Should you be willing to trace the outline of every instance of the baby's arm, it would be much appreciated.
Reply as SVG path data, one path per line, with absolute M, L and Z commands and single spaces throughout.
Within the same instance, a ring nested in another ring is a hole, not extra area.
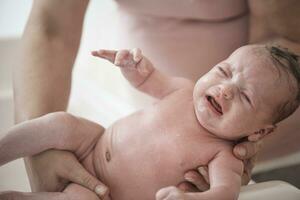
M 8 162 L 18 158 L 33 155 L 49 149 L 68 150 L 74 152 L 79 159 L 84 157 L 94 146 L 103 132 L 103 128 L 97 124 L 81 118 L 79 118 L 63 112 L 59 112 L 57 113 L 53 113 L 28 121 L 19 124 L 11 128 L 6 135 L 0 139 L 0 166 Z
M 231 152 L 221 152 L 216 155 L 214 159 L 210 162 L 208 166 L 209 168 L 209 172 L 210 188 L 208 191 L 199 193 L 184 193 L 180 190 L 175 187 L 167 187 L 162 189 L 157 192 L 156 196 L 156 200 L 176 200 L 180 199 L 189 200 L 234 200 L 238 199 L 238 197 L 241 185 L 241 178 L 243 170 L 243 163 L 239 160 L 234 157 Z
M 134 49 L 130 51 L 126 50 L 115 51 L 113 50 L 105 50 L 93 51 L 92 55 L 105 59 L 120 67 L 122 72 L 125 77 L 133 86 L 139 90 L 152 96 L 158 98 L 162 98 L 167 95 L 179 89 L 187 87 L 193 87 L 194 83 L 188 79 L 177 77 L 171 77 L 164 74 L 157 70 L 149 60 L 144 56 L 142 54 L 140 49 Z

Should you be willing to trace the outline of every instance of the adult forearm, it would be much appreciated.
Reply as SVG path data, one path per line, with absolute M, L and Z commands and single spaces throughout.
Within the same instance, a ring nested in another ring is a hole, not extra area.
M 43 31 L 38 30 L 33 34 L 33 29 L 25 31 L 20 54 L 20 59 L 18 64 L 14 70 L 14 89 L 16 122 L 20 122 L 29 119 L 34 118 L 47 113 L 59 110 L 65 110 L 66 108 L 70 89 L 72 65 L 75 50 L 60 46 L 59 42 L 52 41 L 52 39 L 47 37 Z M 66 51 L 67 53 L 62 53 L 62 51 Z
M 85 3 L 77 3 L 80 1 L 66 1 L 60 5 L 59 1 L 42 1 L 34 2 L 33 8 L 24 32 L 21 44 L 18 62 L 14 70 L 14 81 L 15 115 L 16 122 L 20 122 L 29 119 L 37 117 L 47 113 L 66 109 L 70 92 L 72 67 L 76 56 L 80 40 L 81 34 L 82 23 L 87 1 L 81 1 Z M 72 12 L 76 12 L 75 17 L 72 18 Z M 78 4 L 77 6 L 72 4 Z

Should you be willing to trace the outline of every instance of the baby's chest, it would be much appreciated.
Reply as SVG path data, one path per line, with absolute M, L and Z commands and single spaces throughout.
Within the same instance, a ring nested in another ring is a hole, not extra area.
M 202 137 L 200 133 L 187 128 L 183 125 L 176 124 L 172 125 L 168 125 L 168 121 L 163 124 L 155 123 L 155 125 L 140 127 L 136 126 L 134 130 L 132 129 L 127 131 L 127 134 L 123 133 L 122 136 L 118 136 L 118 142 L 115 142 L 114 155 L 124 162 L 130 165 L 130 169 L 137 171 L 149 172 L 149 176 L 161 178 L 161 172 L 164 171 L 164 176 L 173 177 L 182 177 L 185 172 L 189 170 L 194 169 L 201 165 L 207 165 L 210 160 L 211 160 L 218 150 L 220 141 L 217 141 L 212 138 Z
M 116 124 L 114 141 L 115 147 L 114 149 L 120 153 L 121 157 L 139 163 L 139 165 L 151 169 L 168 168 L 168 171 L 174 170 L 176 173 L 195 168 L 200 165 L 205 165 L 214 156 L 218 149 L 217 143 L 221 141 L 202 133 L 193 113 L 193 107 L 186 104 L 185 102 L 181 103 L 176 103 L 177 107 L 172 104 L 172 99 L 167 102 L 145 112 L 138 113 L 123 120 Z
M 197 133 L 193 134 L 178 130 L 173 130 L 173 132 L 161 139 L 164 141 L 164 145 L 160 145 L 158 151 L 163 159 L 162 159 L 164 163 L 161 163 L 161 165 L 166 165 L 167 167 L 171 167 L 178 172 L 184 173 L 189 170 L 194 169 L 202 165 L 207 165 L 210 160 L 214 157 L 218 150 L 222 146 L 219 146 L 220 141 L 213 141 L 215 140 L 199 136 Z

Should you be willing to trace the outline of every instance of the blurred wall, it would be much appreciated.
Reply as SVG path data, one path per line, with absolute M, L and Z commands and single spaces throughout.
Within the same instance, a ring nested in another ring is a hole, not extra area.
M 13 125 L 13 104 L 12 81 L 12 69 L 14 64 L 16 52 L 18 51 L 19 42 L 29 14 L 32 2 L 31 0 L 19 1 L 21 0 L 1 0 L 0 3 L 0 136 L 4 133 L 6 129 Z M 29 191 L 30 189 L 25 170 L 24 164 L 22 159 L 19 159 L 10 163 L 0 167 L 0 191 L 5 190 L 14 190 Z

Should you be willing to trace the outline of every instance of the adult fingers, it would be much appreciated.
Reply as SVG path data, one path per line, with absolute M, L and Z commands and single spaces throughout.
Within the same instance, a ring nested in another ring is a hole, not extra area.
M 198 171 L 192 170 L 187 172 L 184 176 L 185 180 L 192 184 L 193 185 L 200 191 L 205 191 L 209 189 L 209 185 L 208 172 L 206 167 L 200 167 L 199 166 Z M 194 190 L 194 188 L 190 187 L 188 186 L 190 185 L 184 185 L 185 189 L 187 189 L 190 191 Z
M 244 171 L 242 177 L 242 185 L 247 185 L 251 179 L 251 173 L 257 159 L 257 155 L 256 155 L 251 158 L 247 160 L 244 160 Z
M 3 200 L 67 200 L 67 198 L 65 194 L 60 192 L 50 192 L 32 193 L 28 193 L 12 191 L 7 191 L 3 192 L 0 192 L 0 199 Z
M 209 183 L 209 176 L 208 167 L 206 166 L 201 166 L 199 167 L 198 168 L 198 172 L 200 173 L 207 183 Z
M 68 162 L 66 162 L 68 166 L 65 166 L 64 170 L 63 171 L 60 175 L 61 177 L 70 181 L 76 183 L 85 187 L 96 193 L 101 199 L 106 198 L 109 193 L 109 190 L 107 186 L 106 186 L 96 178 L 89 173 L 77 160 L 74 155 Z
M 63 193 L 65 193 L 67 197 L 68 195 L 69 200 L 109 200 L 109 198 L 101 198 L 95 194 L 95 193 L 84 187 L 80 185 L 75 183 L 71 183 L 64 189 Z
M 238 158 L 242 160 L 245 160 L 251 158 L 256 155 L 261 148 L 262 144 L 262 141 L 254 142 L 245 141 L 245 142 L 240 143 L 235 146 L 233 150 L 234 155 Z
M 196 186 L 189 182 L 185 181 L 186 182 L 181 182 L 181 183 L 177 185 L 177 188 L 183 191 L 184 192 L 199 192 L 199 190 Z
M 88 188 L 96 193 L 100 198 L 104 198 L 108 195 L 109 191 L 108 187 L 107 187 L 101 182 L 89 173 L 87 172 L 85 168 L 83 168 L 78 162 L 78 164 L 72 171 L 72 172 L 67 174 L 68 177 L 64 177 L 66 178 L 73 182 L 81 185 Z

